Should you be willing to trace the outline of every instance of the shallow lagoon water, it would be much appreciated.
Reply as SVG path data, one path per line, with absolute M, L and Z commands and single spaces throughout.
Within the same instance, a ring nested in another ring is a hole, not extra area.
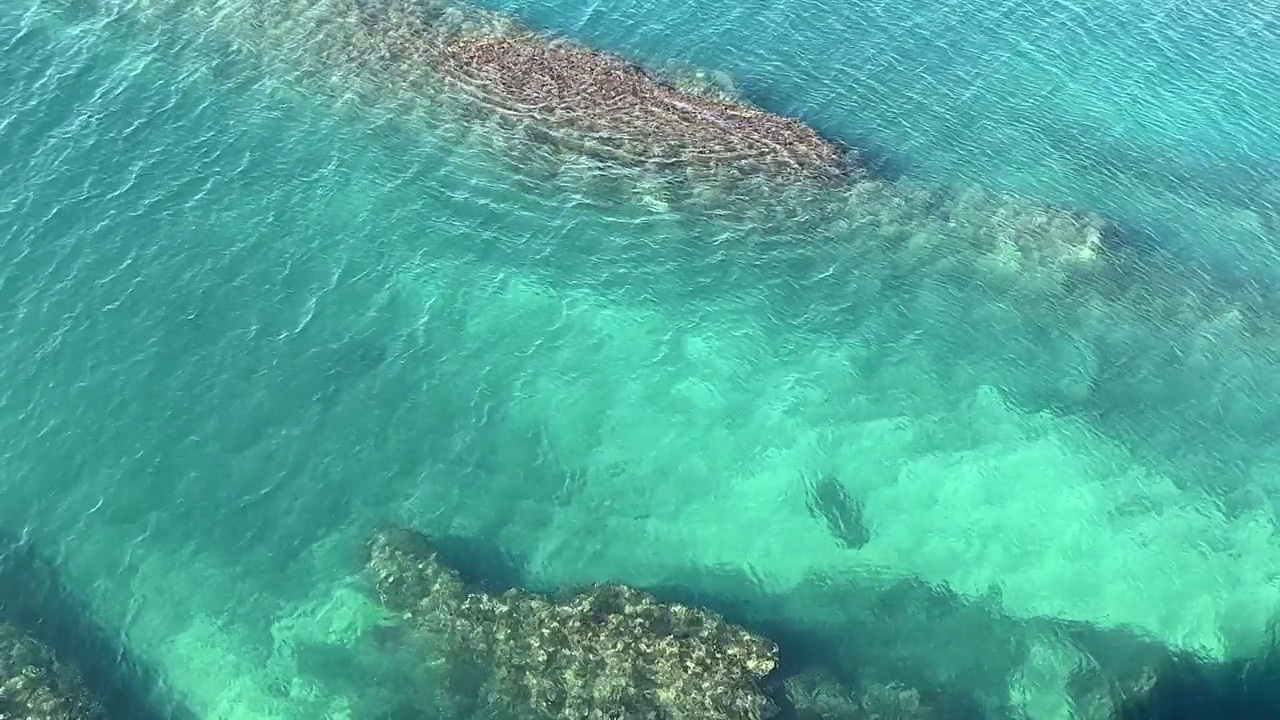
M 841 622 L 860 663 L 887 658 L 915 681 L 961 677 L 996 707 L 1055 717 L 1068 670 L 1088 653 L 1035 624 L 1064 622 L 1133 632 L 1218 655 L 1251 650 L 1280 597 L 1276 535 L 1276 322 L 1268 288 L 1276 179 L 1266 168 L 1268 71 L 1246 41 L 1275 42 L 1275 29 L 1239 10 L 1241 33 L 1229 42 L 1197 21 L 1123 27 L 1100 14 L 935 6 L 907 21 L 907 8 L 750 8 L 506 5 L 516 17 L 662 68 L 678 61 L 723 72 L 743 96 L 864 149 L 880 179 L 837 187 L 699 184 L 612 168 L 524 146 L 489 124 L 460 122 L 402 68 L 349 64 L 351 26 L 342 3 L 311 8 L 265 3 L 8 5 L 0 22 L 5 96 L 0 283 L 3 525 L 30 533 L 204 717 L 313 717 L 356 713 L 335 665 L 377 615 L 355 589 L 356 545 L 374 523 L 390 518 L 482 540 L 515 554 L 533 587 L 611 579 L 723 598 L 777 598 L 789 615 Z M 904 601 L 878 616 L 867 608 L 901 599 L 901 580 L 947 590 L 975 608 L 936 623 Z M 968 664 L 974 642 L 987 646 L 994 617 L 1033 627 L 978 668 Z M 1089 102 L 1128 116 L 1091 142 Z M 1183 57 L 1161 64 L 1166 86 L 1113 57 Z M 1201 126 L 1160 93 L 1167 86 L 1205 107 Z M 1080 99 L 1028 89 L 1075 77 Z M 694 10 L 715 18 L 699 34 L 675 32 Z M 946 48 L 924 19 L 971 46 Z M 831 509 L 833 481 L 856 508 Z M 1069 54 L 1058 36 L 1097 50 Z M 1186 57 L 1193 42 L 1221 50 Z

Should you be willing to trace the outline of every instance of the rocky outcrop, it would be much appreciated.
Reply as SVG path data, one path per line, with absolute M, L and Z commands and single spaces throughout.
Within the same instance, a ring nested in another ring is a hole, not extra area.
M 50 650 L 7 623 L 0 622 L 0 718 L 7 720 L 105 720 L 107 716 L 99 704 L 93 699 L 76 671 L 56 659 Z
M 503 17 L 462 6 L 406 5 L 391 2 L 365 5 L 361 15 L 374 46 L 382 46 L 387 60 L 430 67 L 455 99 L 461 99 L 483 115 L 517 126 L 523 138 L 625 164 L 682 168 L 728 168 L 751 174 L 769 173 L 790 176 L 842 177 L 854 167 L 846 150 L 804 124 L 712 93 L 696 93 L 680 88 L 619 57 L 531 31 Z
M 582 718 L 697 720 L 754 720 L 775 717 L 779 710 L 760 683 L 777 666 L 777 646 L 702 609 L 660 602 L 651 595 L 623 586 L 601 585 L 553 598 L 517 589 L 494 595 L 465 585 L 456 571 L 443 564 L 425 536 L 405 529 L 378 531 L 369 544 L 368 568 L 383 604 L 420 633 L 424 645 L 438 649 L 444 662 L 470 671 L 480 703 L 529 718 Z
M 806 125 L 741 104 L 689 94 L 662 83 L 637 66 L 619 58 L 563 42 L 552 42 L 535 35 L 456 40 L 445 46 L 441 70 L 498 110 L 540 121 L 548 135 L 575 142 L 585 150 L 626 162 L 671 165 L 724 165 L 758 172 L 838 174 L 842 163 L 841 151 Z

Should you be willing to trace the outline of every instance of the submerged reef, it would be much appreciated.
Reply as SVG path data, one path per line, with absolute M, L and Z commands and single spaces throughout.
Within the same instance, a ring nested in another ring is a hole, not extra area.
M 483 705 L 506 709 L 520 717 L 559 718 L 660 718 L 696 720 L 773 718 L 781 712 L 761 683 L 777 666 L 777 646 L 704 610 L 677 604 L 663 604 L 651 595 L 625 586 L 601 585 L 553 598 L 517 589 L 495 595 L 466 587 L 456 570 L 442 564 L 426 536 L 404 529 L 378 531 L 369 543 L 368 567 L 382 602 L 439 647 L 446 662 L 471 669 Z
M 9 720 L 101 720 L 106 718 L 103 709 L 90 695 L 76 671 L 58 661 L 46 647 L 26 636 L 7 623 L 0 622 L 0 719 Z
M 441 68 L 501 111 L 541 118 L 550 128 L 562 126 L 578 133 L 583 149 L 623 159 L 651 163 L 729 165 L 764 171 L 811 171 L 838 174 L 842 153 L 806 125 L 739 104 L 692 95 L 659 82 L 639 67 L 615 57 L 562 42 L 550 42 L 532 35 L 523 37 L 462 39 L 445 46 Z
M 472 111 L 513 124 L 523 138 L 624 164 L 695 168 L 730 168 L 749 173 L 841 177 L 853 170 L 853 158 L 843 148 L 797 120 L 782 117 L 713 92 L 696 93 L 663 80 L 632 62 L 522 27 L 500 16 L 456 5 L 366 3 L 360 12 L 370 39 L 365 46 L 381 48 L 384 60 L 430 67 L 452 97 L 470 99 Z
M 164 687 L 156 674 L 98 622 L 90 606 L 64 580 L 61 572 L 26 540 L 0 529 L 0 720 L 68 720 L 72 718 L 92 718 L 106 720 L 194 720 L 195 714 Z
M 1273 644 L 1256 657 L 1212 662 L 1132 632 L 1046 618 L 1014 620 L 992 605 L 975 604 L 920 583 L 903 581 L 881 586 L 851 578 L 812 578 L 784 595 L 764 593 L 750 577 L 707 577 L 648 590 L 610 584 L 547 595 L 520 589 L 482 590 L 486 559 L 463 559 L 421 532 L 398 528 L 377 530 L 367 545 L 366 570 L 383 606 L 392 613 L 401 632 L 397 653 L 412 645 L 426 659 L 421 667 L 448 668 L 408 692 L 429 693 L 441 677 L 454 697 L 446 706 L 466 708 L 458 717 L 840 720 L 1036 720 L 1067 716 L 1084 720 L 1257 720 L 1280 717 L 1280 653 Z M 1030 706 L 1019 701 L 1029 691 L 1041 699 Z

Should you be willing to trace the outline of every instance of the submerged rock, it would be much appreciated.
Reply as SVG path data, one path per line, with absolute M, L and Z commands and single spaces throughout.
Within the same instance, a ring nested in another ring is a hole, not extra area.
M 119 633 L 100 624 L 90 604 L 64 580 L 61 569 L 46 558 L 25 538 L 0 528 L 0 720 L 68 720 L 72 718 L 99 718 L 115 720 L 195 720 L 195 713 L 163 683 L 159 675 L 132 652 Z
M 0 622 L 0 717 L 4 720 L 105 720 L 107 716 L 101 706 L 93 699 L 75 670 L 59 661 L 49 649 L 5 622 Z
M 362 16 L 374 46 L 383 45 L 386 59 L 431 67 L 454 96 L 518 127 L 521 137 L 620 163 L 695 168 L 729 167 L 751 174 L 763 173 L 841 177 L 853 167 L 844 148 L 824 138 L 807 125 L 713 93 L 680 88 L 619 57 L 530 31 L 500 16 L 460 6 L 416 5 L 405 9 L 390 3 L 365 7 Z
M 619 585 L 596 586 L 553 598 L 517 589 L 494 595 L 466 586 L 456 571 L 443 564 L 425 536 L 407 529 L 377 532 L 369 544 L 368 566 L 382 602 L 439 648 L 445 661 L 470 668 L 477 674 L 476 687 L 486 704 L 505 708 L 520 717 L 700 720 L 774 718 L 779 712 L 760 682 L 777 667 L 777 646 L 702 609 L 663 603 L 646 593 Z

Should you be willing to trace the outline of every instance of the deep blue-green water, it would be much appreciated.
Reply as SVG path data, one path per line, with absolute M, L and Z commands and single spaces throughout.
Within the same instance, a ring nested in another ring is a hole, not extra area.
M 704 187 L 548 154 L 458 115 L 402 68 L 365 63 L 347 4 L 293 0 L 5 2 L 0 14 L 0 527 L 31 537 L 203 718 L 374 717 L 358 703 L 380 680 L 359 674 L 352 649 L 379 615 L 359 591 L 357 546 L 373 524 L 391 519 L 503 549 L 520 561 L 522 583 L 541 588 L 607 579 L 668 588 L 808 626 L 838 627 L 832 649 L 879 673 L 978 688 L 990 712 L 1066 718 L 1063 684 L 1090 650 L 1052 631 L 1062 623 L 1135 634 L 1217 656 L 1252 650 L 1280 599 L 1280 326 L 1273 294 L 1280 237 L 1280 22 L 1268 6 L 1243 3 L 723 3 L 493 3 L 487 7 L 658 68 L 699 67 L 719 73 L 743 99 L 810 124 L 867 156 L 877 180 L 834 187 Z M 902 582 L 950 597 L 943 617 L 902 597 Z M 856 507 L 862 540 L 850 544 L 847 507 L 820 507 L 843 493 Z

